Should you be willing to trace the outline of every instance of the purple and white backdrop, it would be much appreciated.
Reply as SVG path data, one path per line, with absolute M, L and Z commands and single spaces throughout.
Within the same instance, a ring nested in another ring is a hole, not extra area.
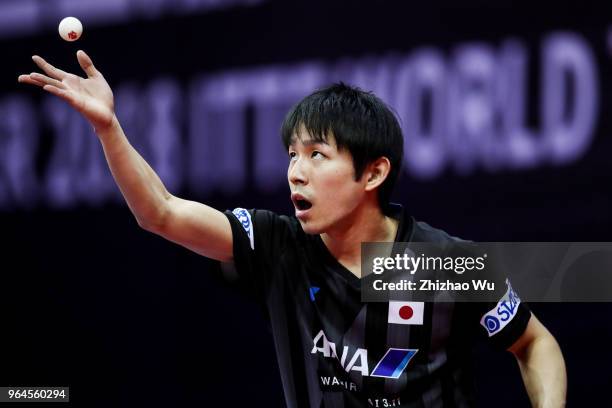
M 35 70 L 29 56 L 39 54 L 62 69 L 79 72 L 75 51 L 84 48 L 114 89 L 117 113 L 129 138 L 173 193 L 223 209 L 241 206 L 291 213 L 286 176 L 287 156 L 278 137 L 281 120 L 291 105 L 316 88 L 339 79 L 373 91 L 395 109 L 405 133 L 405 162 L 394 198 L 418 218 L 458 236 L 481 241 L 611 241 L 612 209 L 612 121 L 607 113 L 612 109 L 612 7 L 578 2 L 447 1 L 408 4 L 403 2 L 286 2 L 271 0 L 111 0 L 0 0 L 0 218 L 3 231 L 0 313 L 3 323 L 0 385 L 70 385 L 73 406 L 210 406 L 224 403 L 282 405 L 282 395 L 270 335 L 249 300 L 212 278 L 207 260 L 139 229 L 113 182 L 91 127 L 65 104 L 39 90 L 16 84 L 17 75 Z M 605 363 L 611 361 L 610 303 L 531 305 L 562 345 L 569 370 L 569 405 L 588 406 L 600 400 L 612 377 Z M 528 404 L 514 359 L 479 345 L 475 356 L 480 405 L 513 406 Z M 80 18 L 86 30 L 77 43 L 64 43 L 57 34 L 57 22 L 67 14 Z

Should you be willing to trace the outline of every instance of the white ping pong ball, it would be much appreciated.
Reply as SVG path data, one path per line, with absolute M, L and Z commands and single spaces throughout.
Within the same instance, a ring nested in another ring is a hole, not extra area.
M 73 17 L 64 17 L 59 24 L 58 30 L 61 37 L 65 40 L 70 42 L 75 41 L 80 38 L 83 30 L 82 24 L 77 18 Z

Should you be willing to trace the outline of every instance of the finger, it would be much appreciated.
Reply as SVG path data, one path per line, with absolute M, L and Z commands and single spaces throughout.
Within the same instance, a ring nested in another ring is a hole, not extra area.
M 65 88 L 65 86 L 62 82 L 52 78 L 46 76 L 39 73 L 30 73 L 30 78 L 38 82 L 40 82 L 44 84 L 48 84 L 54 86 L 58 88 L 63 89 Z
M 91 59 L 84 51 L 80 50 L 78 51 L 77 52 L 77 58 L 79 63 L 81 67 L 87 75 L 89 77 L 95 76 L 98 72 L 96 68 L 95 68 Z
M 49 76 L 56 79 L 61 80 L 69 74 L 64 71 L 57 68 L 47 62 L 42 58 L 36 55 L 31 58 L 36 64 L 40 68 Z
M 18 78 L 18 82 L 23 83 L 29 84 L 42 87 L 45 85 L 44 83 L 37 81 L 33 79 L 28 75 L 20 75 Z

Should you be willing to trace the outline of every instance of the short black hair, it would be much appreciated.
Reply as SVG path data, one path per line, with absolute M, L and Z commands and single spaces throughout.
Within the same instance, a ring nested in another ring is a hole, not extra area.
M 401 169 L 403 153 L 403 136 L 398 120 L 390 108 L 374 94 L 340 82 L 318 90 L 309 95 L 296 104 L 287 114 L 281 128 L 281 135 L 285 149 L 289 148 L 294 136 L 299 135 L 299 130 L 302 125 L 315 141 L 326 142 L 328 137 L 332 134 L 339 150 L 346 148 L 351 154 L 355 171 L 355 180 L 359 180 L 368 164 L 382 156 L 387 157 L 391 164 L 391 168 L 387 178 L 379 188 L 378 194 L 379 204 L 383 212 L 387 212 L 390 196 Z

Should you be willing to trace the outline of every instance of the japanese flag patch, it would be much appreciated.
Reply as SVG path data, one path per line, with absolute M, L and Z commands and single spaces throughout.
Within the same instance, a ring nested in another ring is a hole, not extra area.
M 423 325 L 424 302 L 411 302 L 389 301 L 388 323 L 394 324 L 415 325 Z

